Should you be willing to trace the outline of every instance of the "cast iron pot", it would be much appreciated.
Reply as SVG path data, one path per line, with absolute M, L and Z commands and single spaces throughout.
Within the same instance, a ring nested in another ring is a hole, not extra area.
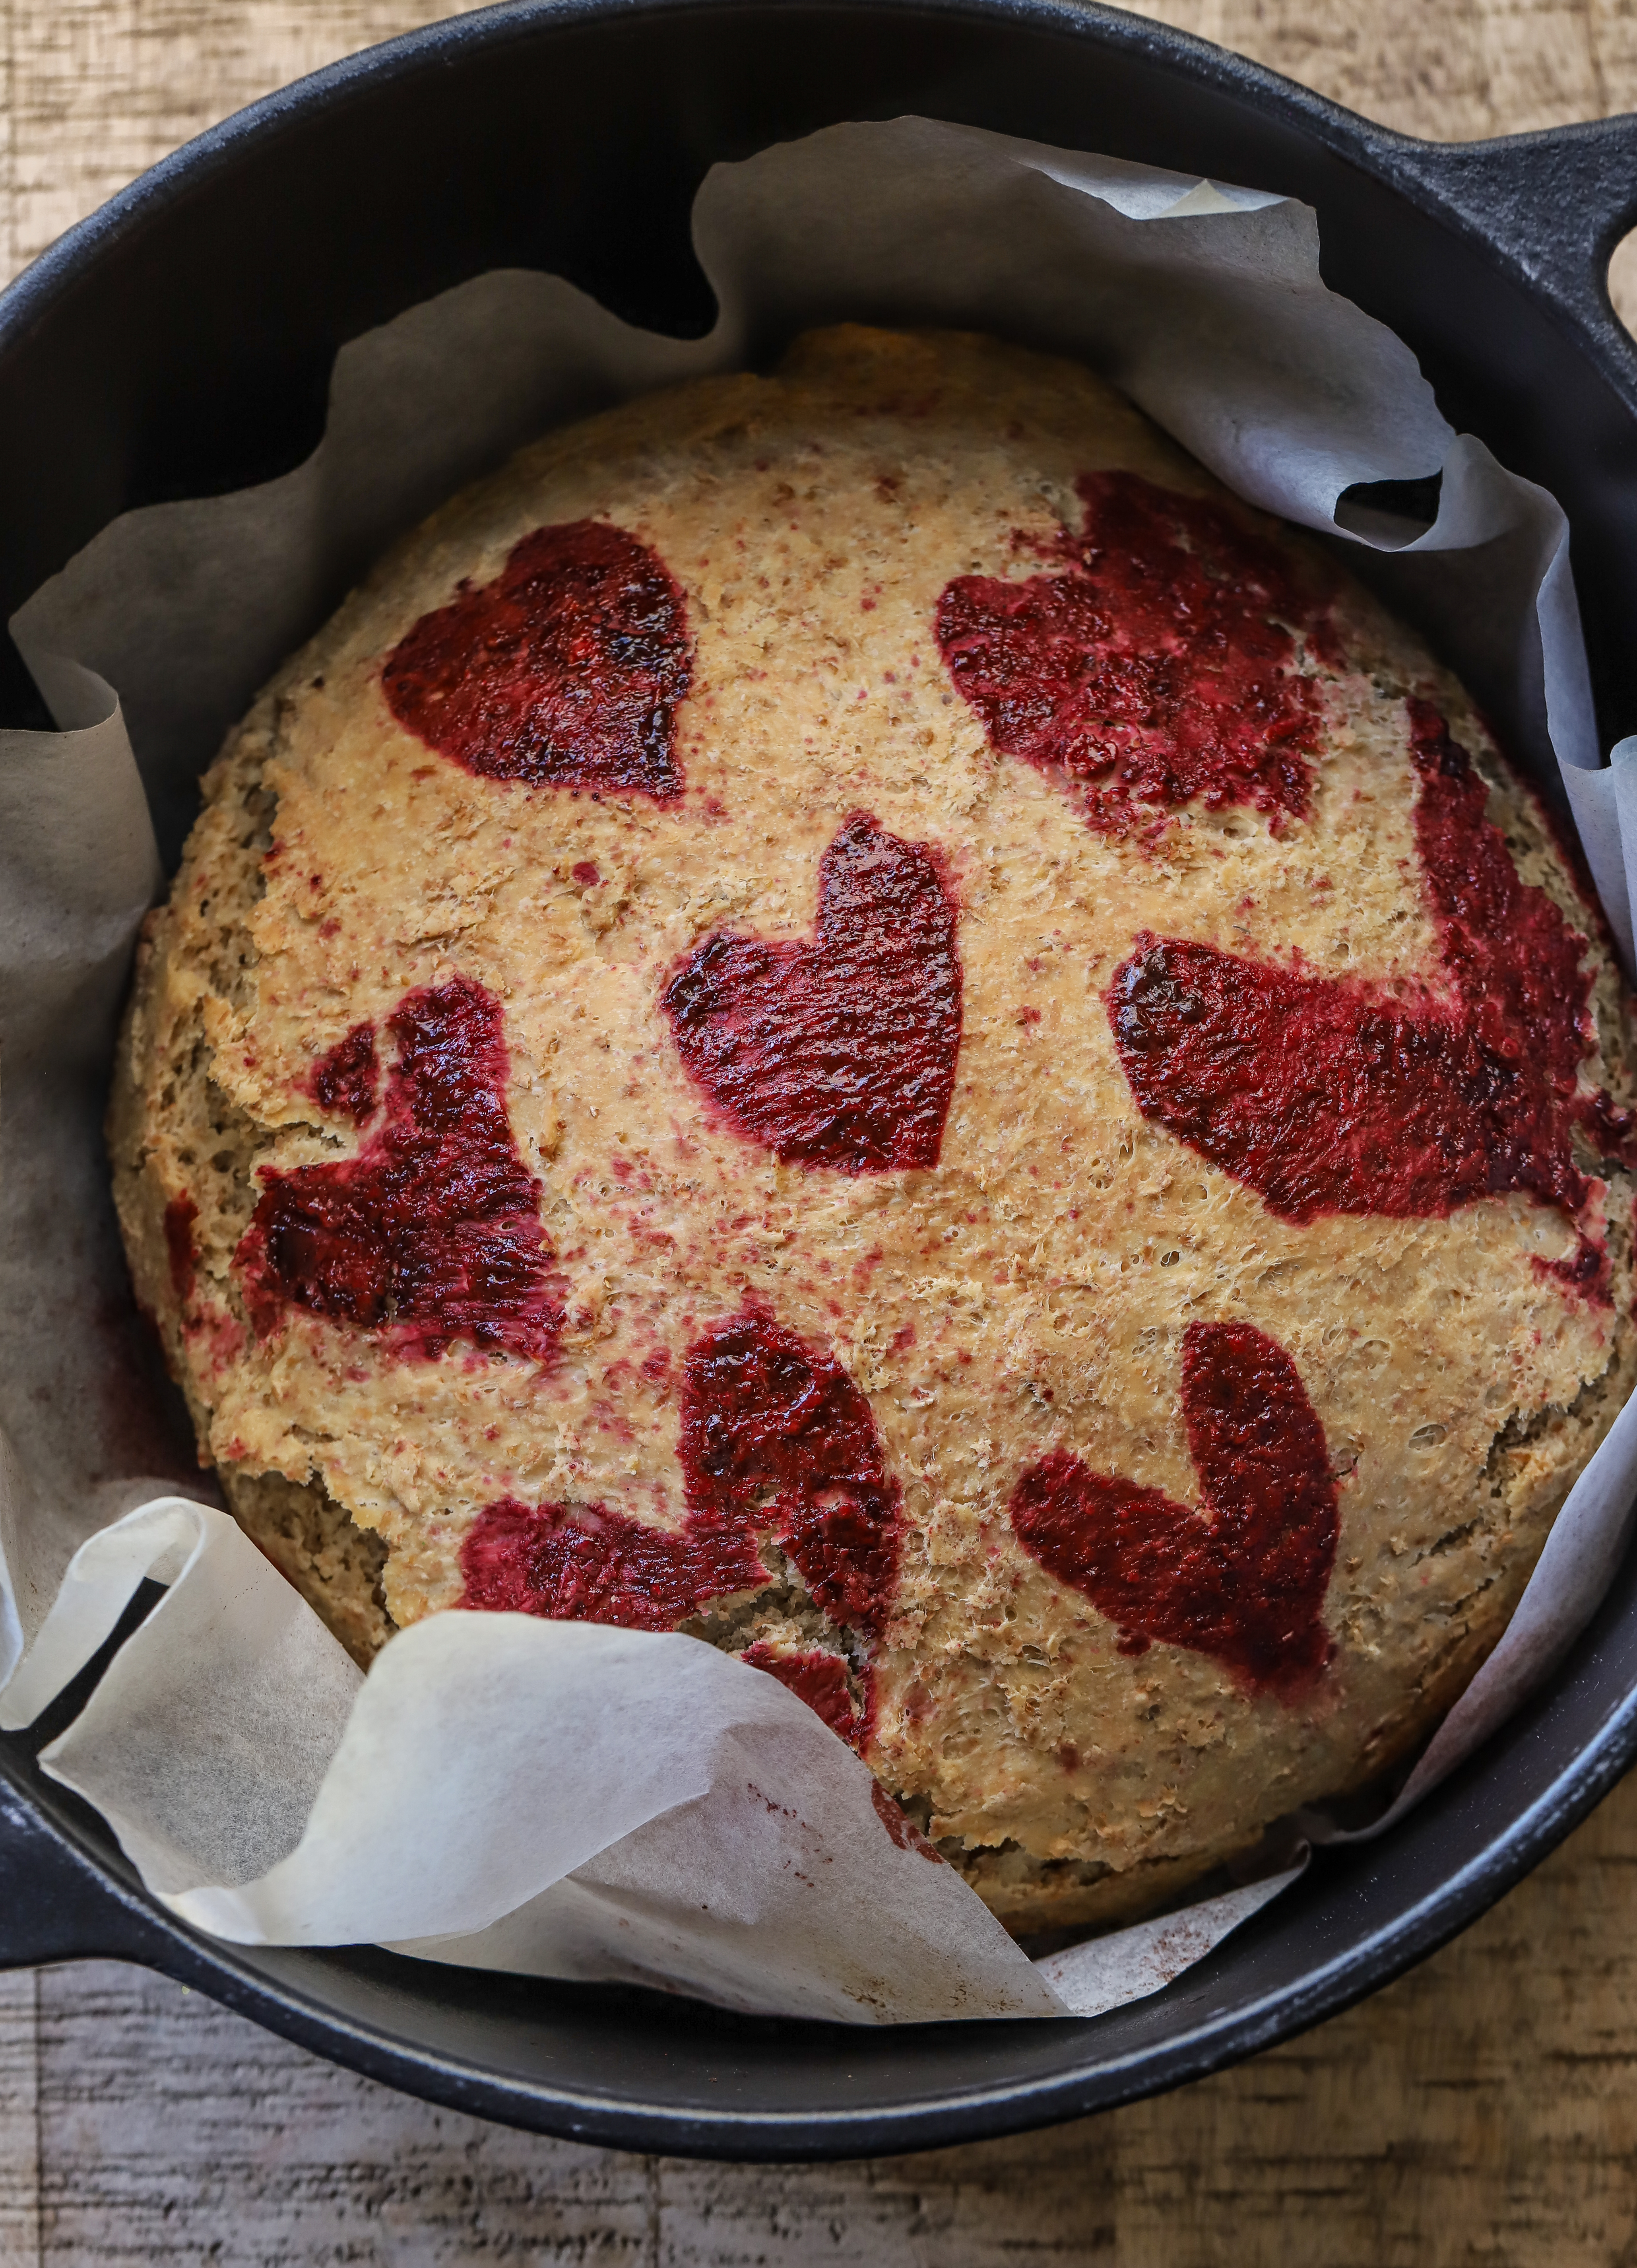
M 506 265 L 564 273 L 628 319 L 683 335 L 708 329 L 715 310 L 688 242 L 689 206 L 708 166 L 841 121 L 916 113 L 1293 194 L 1318 210 L 1327 282 L 1391 325 L 1415 350 L 1449 416 L 1567 508 L 1605 746 L 1637 727 L 1637 681 L 1621 634 L 1637 616 L 1637 353 L 1611 312 L 1607 257 L 1637 216 L 1637 116 L 1485 144 L 1444 147 L 1394 136 L 1205 43 L 1105 8 L 1018 0 L 521 0 L 382 46 L 258 104 L 186 147 L 65 237 L 0 298 L 0 622 L 111 519 L 139 504 L 232 489 L 290 469 L 320 438 L 331 361 L 344 341 L 481 270 Z M 825 2158 L 929 2147 L 1057 2121 L 1178 2084 L 1293 2035 L 1397 1976 L 1499 1898 L 1589 1811 L 1637 1756 L 1637 1568 L 1628 1563 L 1566 1668 L 1440 1794 L 1378 1846 L 1320 1854 L 1304 1882 L 1161 1994 L 1097 2021 L 862 2029 L 730 2016 L 678 1998 L 449 1970 L 367 1948 L 323 1952 L 224 1948 L 180 1926 L 147 1897 L 101 1822 L 38 1771 L 34 1750 L 67 1714 L 0 1743 L 0 1964 L 107 1955 L 152 1965 L 338 2062 L 437 2102 L 518 2125 L 627 2148 L 745 2159 Z M 7 654 L 0 723 L 44 722 L 14 652 Z

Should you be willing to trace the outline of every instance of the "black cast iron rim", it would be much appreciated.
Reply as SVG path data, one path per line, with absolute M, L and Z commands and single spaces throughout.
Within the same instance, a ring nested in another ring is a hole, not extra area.
M 315 2053 L 391 2087 L 472 2116 L 605 2147 L 734 2161 L 801 2162 L 887 2155 L 1002 2137 L 1125 2105 L 1215 2073 L 1342 2013 L 1425 1960 L 1490 1908 L 1557 1847 L 1637 1761 L 1637 1697 L 1516 1826 L 1391 1929 L 1365 1938 L 1292 1987 L 1175 2036 L 1164 2049 L 1111 2058 L 1097 2053 L 1097 2022 L 1052 2025 L 1067 2043 L 1061 2072 L 1049 2080 L 931 2089 L 888 2110 L 698 2110 L 662 2098 L 539 2084 L 407 2042 L 390 2029 L 342 2018 L 319 1993 L 275 1985 L 235 1948 L 206 1937 L 158 1909 L 92 1815 L 43 1779 L 8 1740 L 0 1749 L 0 1892 L 55 1904 L 60 1938 L 48 1926 L 12 1958 L 31 1962 L 104 1955 L 148 1965 Z M 656 2015 L 701 2017 L 711 2035 L 760 2022 L 628 1993 L 621 1999 L 652 1999 Z M 792 2038 L 835 2029 L 792 2021 L 779 2027 Z M 606 1996 L 610 1987 L 569 1987 L 578 1996 Z M 370 1951 L 364 1957 L 389 1966 L 400 1958 Z
M 147 1895 L 97 1817 L 44 1778 L 33 1759 L 38 1737 L 0 1736 L 0 1963 L 107 1955 L 150 1964 L 317 2053 L 451 2109 L 608 2146 L 739 2160 L 827 2159 L 925 2148 L 1021 2131 L 1128 2102 L 1210 2073 L 1335 2014 L 1423 1959 L 1494 1903 L 1584 1818 L 1637 1758 L 1637 1688 L 1612 1705 L 1570 1764 L 1463 1866 L 1387 1926 L 1343 1944 L 1298 1981 L 1210 2020 L 1180 2026 L 1162 2046 L 1120 2056 L 1098 2052 L 1098 2023 L 1051 2026 L 1064 2042 L 1060 2070 L 1046 2080 L 933 2086 L 885 2109 L 736 2110 L 533 2080 L 428 2049 L 391 2029 L 341 2014 L 319 1990 L 271 1979 L 253 1958 L 181 1925 Z M 1526 288 L 1637 417 L 1637 357 L 1610 309 L 1604 277 L 1609 252 L 1637 217 L 1637 118 L 1457 149 L 1420 143 L 1367 122 L 1264 69 L 1178 32 L 1103 7 L 1031 0 L 872 0 L 877 11 L 901 22 L 1009 24 L 1144 58 L 1237 104 L 1254 123 L 1279 119 L 1472 243 Z M 0 359 L 169 207 L 209 192 L 249 154 L 275 143 L 315 112 L 365 104 L 398 82 L 569 28 L 767 14 L 781 0 L 517 0 L 416 32 L 330 67 L 248 107 L 167 158 L 54 245 L 0 297 Z M 677 2002 L 663 2009 L 672 2025 L 729 2035 L 740 2021 Z M 1488 1750 L 1463 1767 L 1451 1789 L 1482 1778 Z M 790 2022 L 777 2028 L 792 2041 L 833 2029 Z M 1594 1650 L 1611 1613 L 1607 1608 L 1581 1643 Z M 375 1952 L 336 1958 L 393 1963 Z M 1508 1736 L 1528 1742 L 1528 1720 Z

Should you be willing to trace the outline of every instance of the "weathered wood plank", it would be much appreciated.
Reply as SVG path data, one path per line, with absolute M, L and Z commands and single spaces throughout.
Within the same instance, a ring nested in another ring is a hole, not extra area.
M 0 1975 L 0 2268 L 35 2268 L 39 2257 L 39 2148 L 36 2020 L 37 1979 L 32 1972 Z
M 14 273 L 72 223 L 180 143 L 268 92 L 358 48 L 480 4 L 440 4 L 440 0 L 7 0 L 3 11 L 10 77 L 6 274 Z
M 172 1984 L 107 1962 L 41 1971 L 40 2032 L 42 2258 L 117 2268 L 207 2261 L 222 2268 L 290 2262 L 392 2262 L 394 2268 L 427 2268 L 481 2257 L 635 2268 L 656 2257 L 656 2197 L 651 2169 L 643 2159 L 532 2139 L 416 2103 L 336 2070 Z

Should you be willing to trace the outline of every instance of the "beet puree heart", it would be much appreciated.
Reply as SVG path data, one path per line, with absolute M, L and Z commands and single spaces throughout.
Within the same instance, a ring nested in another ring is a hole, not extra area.
M 1293 1362 L 1275 1342 L 1247 1324 L 1191 1324 L 1183 1337 L 1181 1399 L 1204 1508 L 1199 1512 L 1120 1477 L 1095 1473 L 1068 1452 L 1054 1451 L 1023 1476 L 1013 1491 L 1009 1514 L 1018 1540 L 1048 1572 L 1083 1594 L 1119 1628 L 1121 1651 L 1137 1653 L 1156 1639 L 1206 1653 L 1224 1663 L 1252 1688 L 1290 1697 L 1316 1679 L 1333 1650 L 1320 1614 L 1335 1555 L 1339 1517 L 1325 1435 Z
M 1094 828 L 1119 836 L 1199 797 L 1208 809 L 1239 803 L 1266 813 L 1274 829 L 1308 813 L 1321 698 L 1291 633 L 1300 630 L 1309 651 L 1329 650 L 1329 594 L 1318 579 L 1235 508 L 1158 485 L 1128 471 L 1098 471 L 1076 481 L 1084 526 L 1037 547 L 1053 571 L 1023 580 L 964 575 L 946 586 L 936 608 L 936 636 L 952 683 L 982 719 L 991 747 L 1065 780 Z
M 684 1367 L 678 1444 L 687 1516 L 681 1528 L 662 1528 L 603 1503 L 528 1505 L 510 1497 L 485 1506 L 461 1547 L 465 1607 L 670 1631 L 717 1599 L 761 1588 L 773 1580 L 761 1557 L 761 1538 L 774 1537 L 829 1622 L 877 1641 L 892 1614 L 902 1550 L 901 1485 L 889 1471 L 870 1401 L 830 1350 L 781 1326 L 765 1307 L 751 1304 L 711 1325 L 690 1345 Z M 873 1727 L 872 1671 L 826 1647 L 795 1651 L 756 1644 L 742 1658 L 781 1678 L 845 1738 L 862 1747 Z
M 668 1630 L 711 1600 L 769 1582 L 756 1536 L 775 1537 L 817 1604 L 833 1623 L 877 1639 L 891 1616 L 901 1552 L 901 1485 L 889 1472 L 870 1401 L 827 1346 L 804 1340 L 757 1306 L 710 1325 L 689 1348 L 684 1368 L 678 1443 L 687 1518 L 680 1528 L 663 1529 L 604 1504 L 525 1506 L 508 1498 L 485 1507 L 462 1549 L 468 1606 Z
M 820 861 L 816 941 L 811 945 L 717 933 L 699 945 L 672 976 L 663 1001 L 685 1066 L 737 1134 L 768 1147 L 781 1160 L 855 1174 L 936 1165 L 952 1089 L 961 1031 L 961 970 L 956 939 L 957 912 L 931 848 L 889 836 L 867 812 L 851 814 Z
M 1542 887 L 1522 881 L 1501 833 L 1487 817 L 1487 787 L 1435 707 L 1414 698 L 1407 703 L 1411 752 L 1419 778 L 1414 821 L 1429 912 L 1440 934 L 1438 980 L 1413 988 L 1310 975 L 1189 941 L 1145 936 L 1115 973 L 1105 999 L 1121 1066 L 1141 1113 L 1257 1192 L 1273 1211 L 1303 1225 L 1327 1213 L 1445 1219 L 1456 1207 L 1513 1190 L 1560 1208 L 1578 1226 L 1575 1252 L 1535 1267 L 1597 1303 L 1609 1302 L 1606 1243 L 1589 1207 L 1595 1186 L 1575 1156 L 1577 1134 L 1600 1155 L 1637 1159 L 1632 1117 L 1579 1079 L 1597 1042 L 1589 1008 L 1593 974 L 1582 938 Z
M 382 669 L 382 691 L 397 721 L 435 750 L 482 777 L 590 791 L 642 792 L 659 801 L 674 800 L 684 785 L 675 754 L 675 714 L 690 685 L 692 658 L 683 594 L 661 557 L 624 530 L 600 521 L 584 520 L 537 529 L 514 547 L 498 577 L 419 619 L 387 659 Z
M 562 1319 L 562 1283 L 540 1216 L 541 1188 L 519 1155 L 507 1110 L 509 1065 L 501 1001 L 475 981 L 459 976 L 444 985 L 410 991 L 385 1021 L 398 1048 L 380 1122 L 356 1156 L 283 1170 L 261 1167 L 262 1193 L 234 1259 L 257 1329 L 269 1334 L 292 1305 L 338 1324 L 378 1333 L 382 1343 L 409 1359 L 433 1360 L 458 1342 L 546 1363 L 554 1357 Z M 309 1091 L 326 1107 L 358 1122 L 372 1116 L 378 1068 L 372 1025 L 359 1025 L 315 1067 Z

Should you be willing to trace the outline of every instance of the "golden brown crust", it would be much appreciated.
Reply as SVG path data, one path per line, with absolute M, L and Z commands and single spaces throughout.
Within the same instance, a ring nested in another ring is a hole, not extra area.
M 1244 1847 L 1272 1816 L 1377 1775 L 1426 1734 L 1503 1628 L 1568 1486 L 1632 1385 L 1629 1185 L 1607 1191 L 1613 1307 L 1570 1297 L 1534 1264 L 1574 1247 L 1563 1216 L 1511 1195 L 1431 1220 L 1332 1216 L 1298 1227 L 1136 1112 L 1098 995 L 1145 930 L 1339 976 L 1413 977 L 1437 952 L 1417 864 L 1405 695 L 1434 698 L 1481 767 L 1520 871 L 1587 926 L 1571 876 L 1457 682 L 1358 588 L 1342 588 L 1310 815 L 1276 832 L 1253 810 L 1186 808 L 1143 850 L 1091 830 L 1058 784 L 995 753 L 941 667 L 930 622 L 951 576 L 1031 572 L 1016 543 L 1077 524 L 1076 476 L 1111 465 L 1199 495 L 1215 484 L 1107 387 L 1075 366 L 971 338 L 838 331 L 803 341 L 778 378 L 722 378 L 634 405 L 538 445 L 403 544 L 265 692 L 221 755 L 173 892 L 144 939 L 110 1116 L 117 1197 L 135 1272 L 239 1515 L 363 1657 L 390 1627 L 459 1600 L 459 1544 L 487 1501 L 608 1501 L 671 1528 L 681 1521 L 674 1399 L 654 1363 L 753 1291 L 792 1329 L 830 1345 L 868 1396 L 906 1506 L 904 1572 L 877 1664 L 871 1764 L 1015 1928 L 1122 1918 Z M 306 1097 L 312 1063 L 356 1024 L 459 972 L 505 1003 L 510 1123 L 569 1288 L 558 1364 L 461 1356 L 408 1367 L 376 1337 L 296 1314 L 258 1341 L 232 1262 L 256 1198 L 255 1172 L 347 1156 L 356 1142 Z M 906 840 L 936 843 L 958 895 L 965 1018 L 955 1093 L 936 1172 L 807 1174 L 706 1126 L 656 1007 L 657 976 L 711 931 L 809 935 L 818 858 L 857 807 Z M 1210 1656 L 1162 1644 L 1133 1657 L 1091 1605 L 1024 1552 L 1006 1521 L 1014 1476 L 1055 1447 L 1187 1503 L 1198 1495 L 1178 1402 L 1180 1339 L 1189 1322 L 1238 1319 L 1274 1337 L 1296 1364 L 1341 1479 L 1341 1541 L 1325 1609 L 1337 1656 L 1301 1705 L 1244 1688 Z M 697 649 L 679 746 L 689 790 L 679 806 L 539 792 L 466 775 L 402 730 L 380 696 L 380 659 L 465 577 L 481 583 L 532 527 L 586 516 L 613 520 L 658 550 L 683 586 Z M 1602 1051 L 1586 1075 L 1630 1101 L 1623 990 L 1604 953 L 1594 1001 Z M 818 1609 L 788 1584 L 714 1636 L 811 1634 Z M 180 1198 L 195 1208 L 196 1290 L 183 1302 L 171 1277 L 164 1216 Z M 329 1503 L 386 1547 L 382 1606 L 377 1566 Z

